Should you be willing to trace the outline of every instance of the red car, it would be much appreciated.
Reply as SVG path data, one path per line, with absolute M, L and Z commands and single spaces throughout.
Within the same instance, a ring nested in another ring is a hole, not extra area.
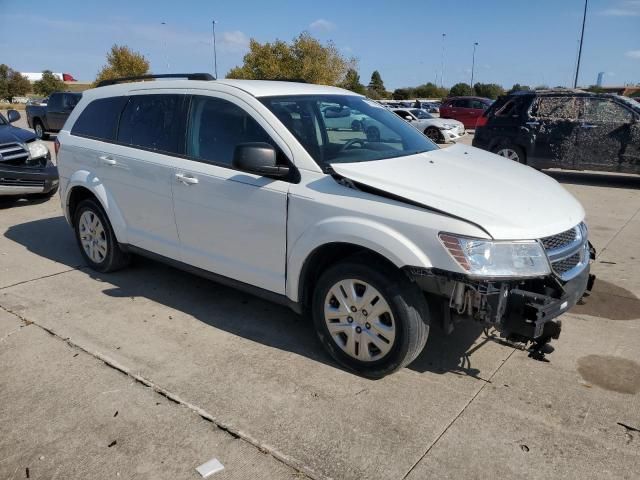
M 463 123 L 466 129 L 474 129 L 478 118 L 482 116 L 483 112 L 493 103 L 493 100 L 480 97 L 464 96 L 458 97 L 449 97 L 443 102 L 440 108 L 440 117 L 454 119 Z

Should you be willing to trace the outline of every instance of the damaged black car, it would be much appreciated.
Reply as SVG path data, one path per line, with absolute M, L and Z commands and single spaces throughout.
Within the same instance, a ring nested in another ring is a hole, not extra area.
M 478 120 L 472 145 L 538 169 L 555 168 L 640 174 L 640 103 L 630 98 L 617 95 L 593 93 L 576 90 L 519 91 L 500 97 Z
M 8 120 L 0 113 L 0 196 L 7 196 L 21 198 L 47 198 L 52 196 L 57 192 L 59 180 L 56 166 L 52 163 L 50 153 L 45 143 L 38 140 L 32 132 L 16 127 L 10 124 L 20 119 L 20 114 L 14 109 L 7 112 Z

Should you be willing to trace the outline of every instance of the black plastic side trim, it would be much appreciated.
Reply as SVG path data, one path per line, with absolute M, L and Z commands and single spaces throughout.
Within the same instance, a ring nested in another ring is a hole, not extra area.
M 140 255 L 153 260 L 161 262 L 173 267 L 184 271 L 207 279 L 245 292 L 268 301 L 289 307 L 298 314 L 302 314 L 302 305 L 298 302 L 293 301 L 284 295 L 279 294 L 227 277 L 166 257 L 132 245 L 120 244 L 120 248 L 131 253 Z

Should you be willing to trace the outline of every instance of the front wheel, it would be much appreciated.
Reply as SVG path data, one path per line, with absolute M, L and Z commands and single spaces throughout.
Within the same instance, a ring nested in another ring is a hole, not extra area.
M 444 138 L 441 132 L 437 128 L 433 127 L 428 127 L 424 132 L 424 133 L 429 139 L 435 143 L 444 143 Z
M 34 130 L 37 138 L 43 140 L 44 140 L 48 139 L 48 134 L 47 134 L 41 121 L 36 121 L 34 125 Z
M 338 363 L 366 377 L 379 378 L 399 370 L 415 359 L 424 347 L 428 337 L 429 321 L 426 303 L 419 289 L 398 271 L 375 262 L 375 259 L 354 259 L 329 267 L 320 277 L 313 294 L 312 311 L 315 328 L 321 343 Z
M 495 153 L 508 159 L 522 164 L 526 164 L 526 159 L 524 151 L 520 147 L 509 144 L 501 144 L 493 149 L 493 153 Z

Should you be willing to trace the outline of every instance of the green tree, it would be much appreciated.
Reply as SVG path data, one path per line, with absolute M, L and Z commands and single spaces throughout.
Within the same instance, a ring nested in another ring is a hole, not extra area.
M 350 68 L 347 72 L 343 81 L 340 85 L 341 87 L 359 94 L 366 95 L 366 89 L 360 81 L 360 77 L 358 73 L 354 68 Z
M 473 88 L 475 95 L 486 98 L 495 99 L 504 94 L 505 92 L 502 86 L 494 83 L 488 84 L 476 83 Z
M 474 94 L 473 90 L 469 84 L 461 82 L 456 84 L 452 86 L 449 92 L 448 96 L 469 96 Z
M 49 70 L 42 71 L 42 76 L 41 80 L 35 81 L 33 85 L 34 92 L 40 95 L 44 96 L 48 96 L 52 93 L 57 91 L 61 91 L 65 89 L 65 85 L 63 81 L 57 77 Z
M 393 91 L 392 94 L 392 99 L 397 100 L 407 100 L 413 97 L 414 97 L 414 89 L 409 87 L 410 88 L 399 88 Z
M 420 85 L 415 88 L 415 97 L 422 98 L 442 98 L 446 96 L 448 92 L 445 88 L 439 87 L 432 82 L 428 82 L 428 83 Z
M 389 95 L 384 86 L 384 83 L 379 72 L 377 70 L 372 73 L 371 77 L 370 82 L 367 87 L 368 96 L 374 99 L 380 99 L 387 98 Z
M 132 50 L 126 46 L 121 46 L 114 44 L 107 55 L 107 64 L 102 67 L 95 80 L 96 85 L 100 81 L 124 77 L 145 75 L 149 74 L 149 61 L 143 55 Z
M 528 91 L 532 89 L 527 85 L 522 85 L 518 83 L 517 83 L 512 86 L 512 88 L 507 92 L 510 93 L 511 93 L 519 91 Z
M 243 65 L 232 69 L 227 73 L 226 78 L 247 79 L 296 79 L 317 84 L 338 85 L 345 81 L 348 70 L 355 68 L 355 60 L 343 57 L 331 41 L 324 45 L 304 31 L 289 44 L 280 40 L 270 43 L 261 44 L 254 39 L 250 39 L 249 52 L 243 57 Z
M 31 89 L 31 85 L 28 79 L 16 71 L 4 64 L 0 64 L 0 100 L 6 100 L 10 101 L 15 97 L 26 95 Z

